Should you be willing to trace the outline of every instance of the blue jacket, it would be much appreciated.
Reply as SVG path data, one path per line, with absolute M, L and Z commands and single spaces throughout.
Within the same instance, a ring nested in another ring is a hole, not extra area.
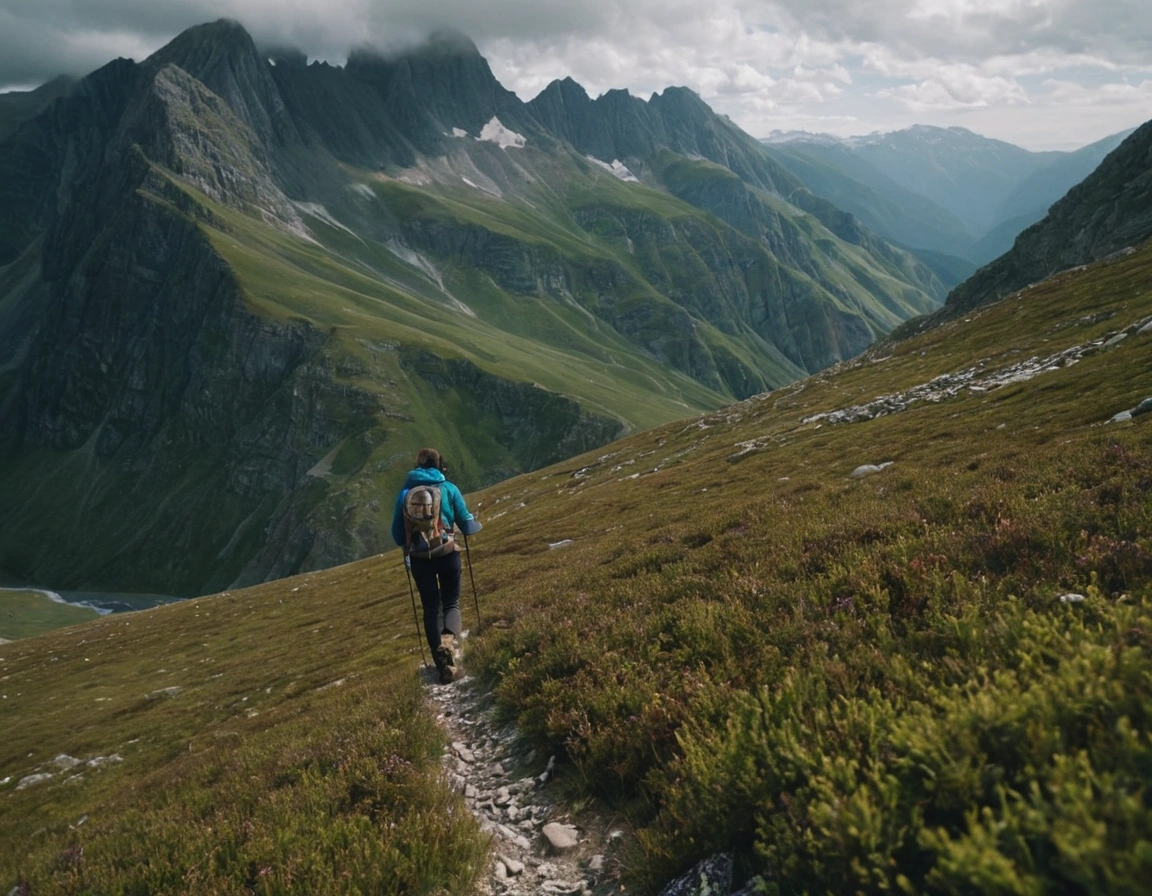
M 407 479 L 396 500 L 390 534 L 397 545 L 404 546 L 406 536 L 403 509 L 404 498 L 408 490 L 418 485 L 442 483 L 441 517 L 446 531 L 451 532 L 457 521 L 472 520 L 473 516 L 467 509 L 462 495 L 457 486 L 447 481 L 439 470 L 430 468 L 416 468 L 409 472 Z

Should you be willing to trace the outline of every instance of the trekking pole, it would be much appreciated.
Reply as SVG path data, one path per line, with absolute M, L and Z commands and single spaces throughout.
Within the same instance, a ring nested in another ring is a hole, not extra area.
M 475 582 L 467 533 L 464 533 L 465 549 L 468 559 L 468 569 L 474 596 L 474 600 L 476 613 L 476 621 L 477 633 L 479 633 L 481 628 L 480 612 L 479 607 L 477 590 Z
M 421 659 L 423 666 L 427 667 L 428 663 L 424 658 L 423 643 L 423 633 L 420 626 L 419 616 L 417 611 L 412 580 L 411 572 L 407 562 L 404 564 L 408 581 L 414 614 L 414 618 L 418 634 L 418 641 L 420 648 Z

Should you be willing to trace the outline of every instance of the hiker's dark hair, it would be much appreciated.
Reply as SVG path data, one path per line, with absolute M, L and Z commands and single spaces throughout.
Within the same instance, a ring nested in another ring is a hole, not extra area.
M 424 448 L 419 451 L 416 462 L 418 467 L 430 469 L 441 469 L 442 465 L 441 457 L 438 451 L 432 448 Z

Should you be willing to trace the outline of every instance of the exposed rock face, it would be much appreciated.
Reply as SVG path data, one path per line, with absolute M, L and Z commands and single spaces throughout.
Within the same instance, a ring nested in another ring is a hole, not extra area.
M 552 83 L 527 105 L 549 132 L 561 136 L 581 152 L 606 162 L 649 159 L 662 149 L 686 156 L 707 159 L 728 168 L 744 181 L 779 195 L 787 195 L 802 185 L 768 157 L 752 138 L 724 119 L 719 118 L 691 89 L 671 87 L 645 101 L 632 96 L 625 90 L 610 90 L 595 100 L 590 99 L 582 87 L 570 78 Z
M 64 581 L 135 581 L 154 589 L 197 588 L 208 582 L 225 587 L 250 558 L 225 550 L 231 532 L 212 523 L 235 513 L 242 520 L 262 505 L 271 517 L 290 515 L 292 506 L 275 507 L 302 482 L 317 440 L 324 443 L 338 426 L 319 397 L 331 386 L 315 379 L 311 389 L 292 388 L 308 380 L 306 362 L 319 351 L 324 335 L 303 324 L 265 320 L 246 311 L 231 273 L 194 225 L 151 197 L 138 193 L 118 204 L 114 219 L 95 233 L 70 269 L 62 270 L 47 297 L 33 291 L 28 300 L 45 300 L 39 325 L 3 407 L 3 453 L 9 457 L 41 458 L 43 475 L 55 479 L 65 473 L 46 461 L 45 451 L 85 458 L 93 479 L 59 493 L 34 480 L 7 483 L 6 496 L 15 508 L 46 499 L 49 511 L 34 529 L 5 529 L 5 567 L 33 579 L 51 573 Z M 275 565 L 275 572 L 292 572 L 301 560 L 299 549 Z M 174 487 L 181 493 L 172 513 L 163 513 L 156 500 L 172 500 Z M 73 221 L 66 226 L 79 248 L 82 223 Z M 209 552 L 218 558 L 208 572 L 201 565 Z M 66 537 L 74 550 L 58 551 Z
M 299 142 L 299 136 L 265 62 L 248 33 L 235 21 L 221 20 L 216 22 L 188 29 L 146 61 L 145 66 L 153 70 L 176 66 L 221 100 L 263 145 Z
M 402 364 L 439 392 L 460 394 L 478 417 L 493 418 L 495 436 L 520 465 L 520 469 L 534 469 L 556 460 L 582 453 L 624 435 L 624 426 L 620 421 L 589 413 L 574 401 L 528 384 L 515 382 L 490 375 L 467 361 L 442 359 L 426 352 L 416 352 L 403 357 Z M 519 471 L 511 469 L 494 469 L 487 472 L 483 485 L 493 484 Z
M 470 40 L 447 33 L 394 58 L 359 53 L 341 70 L 282 52 L 271 65 L 239 24 L 223 21 L 189 30 L 141 64 L 119 59 L 86 78 L 0 145 L 0 504 L 15 509 L 0 522 L 0 572 L 57 586 L 197 594 L 345 561 L 386 549 L 391 494 L 429 431 L 460 461 L 464 487 L 475 487 L 593 447 L 626 431 L 628 418 L 603 399 L 537 385 L 515 365 L 534 348 L 503 357 L 494 329 L 525 344 L 540 338 L 580 374 L 632 368 L 686 410 L 754 394 L 855 353 L 918 306 L 890 293 L 876 306 L 865 295 L 890 272 L 923 302 L 931 289 L 892 250 L 823 208 L 808 212 L 873 257 L 883 277 L 865 273 L 844 288 L 811 256 L 813 240 L 754 193 L 796 188 L 753 142 L 687 91 L 671 89 L 645 103 L 618 91 L 593 102 L 570 82 L 527 105 L 500 85 Z M 692 154 L 736 173 L 736 193 L 680 190 L 682 200 L 640 185 L 601 191 L 584 147 L 638 158 L 657 187 L 653 153 Z M 452 290 L 477 291 L 479 315 Z M 522 308 L 536 315 L 526 334 L 516 329 Z M 423 333 L 433 317 L 456 329 Z

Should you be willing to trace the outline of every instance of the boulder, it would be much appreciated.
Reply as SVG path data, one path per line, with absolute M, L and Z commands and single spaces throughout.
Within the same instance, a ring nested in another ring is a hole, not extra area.
M 889 461 L 878 464 L 866 464 L 859 466 L 852 471 L 850 478 L 856 479 L 879 473 L 894 463 Z
M 731 891 L 733 864 L 732 855 L 722 852 L 700 862 L 684 875 L 673 881 L 665 887 L 659 896 L 723 896 Z
M 577 829 L 573 826 L 554 822 L 544 825 L 542 831 L 550 846 L 553 851 L 559 853 L 565 852 L 575 848 L 579 842 Z

